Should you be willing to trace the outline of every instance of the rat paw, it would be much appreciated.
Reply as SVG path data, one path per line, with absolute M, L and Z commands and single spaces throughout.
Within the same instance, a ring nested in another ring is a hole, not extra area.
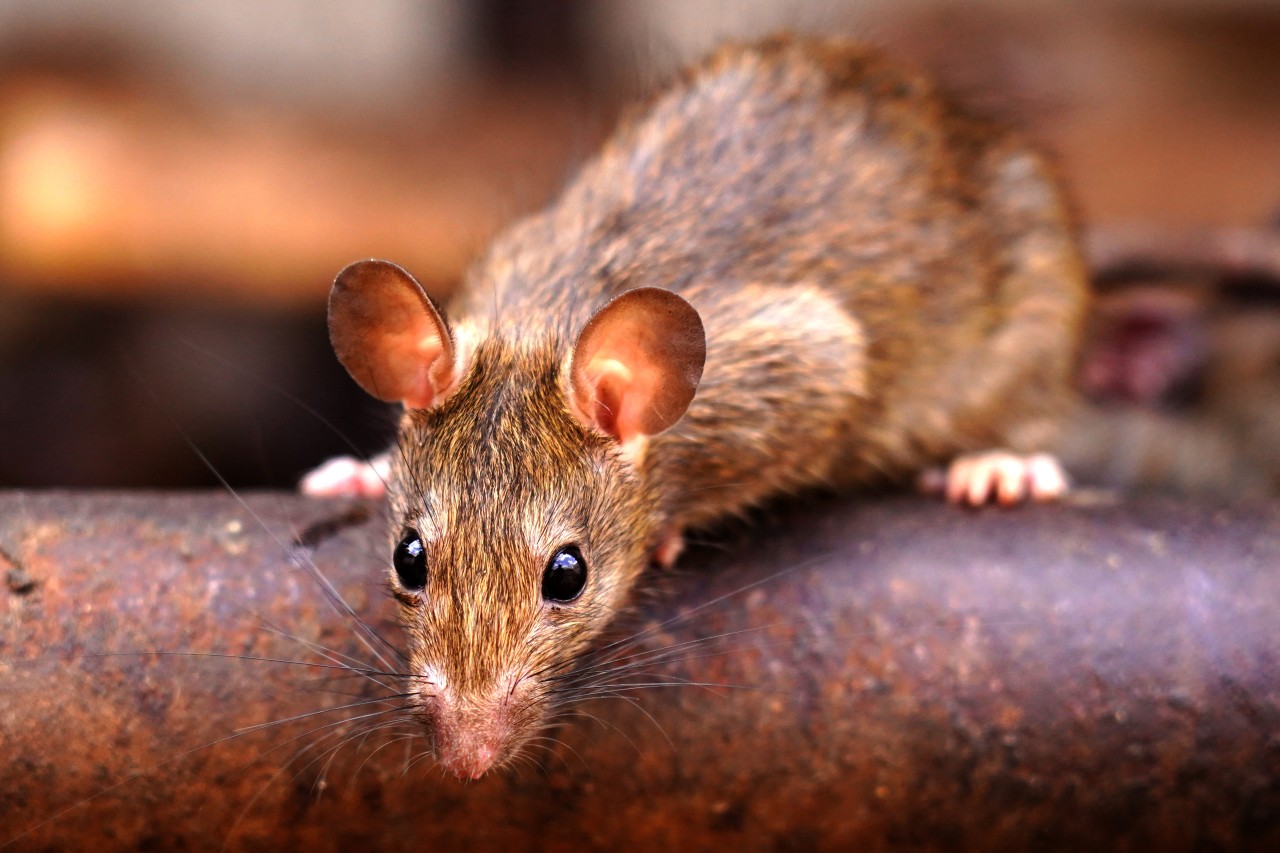
M 672 566 L 684 549 L 684 540 L 679 528 L 673 528 L 664 532 L 656 549 L 653 554 L 653 562 L 664 569 Z
M 314 497 L 382 497 L 386 491 L 386 479 L 389 473 L 390 461 L 388 456 L 384 454 L 366 462 L 349 456 L 337 457 L 326 461 L 322 465 L 306 474 L 299 483 L 299 491 L 303 494 Z
M 945 495 L 947 502 L 960 505 L 979 506 L 994 502 L 1004 506 L 1011 506 L 1028 500 L 1047 501 L 1062 497 L 1068 490 L 1068 479 L 1058 460 L 1050 454 L 1020 455 L 1006 451 L 986 451 L 962 455 L 953 460 L 947 470 L 933 469 L 921 475 L 920 486 L 926 492 Z

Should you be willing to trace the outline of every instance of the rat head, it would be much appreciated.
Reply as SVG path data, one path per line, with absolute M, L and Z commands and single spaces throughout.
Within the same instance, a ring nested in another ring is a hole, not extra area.
M 677 295 L 653 287 L 627 291 L 597 311 L 569 349 L 554 332 L 510 341 L 493 335 L 460 355 L 451 327 L 417 282 L 401 268 L 383 261 L 362 261 L 343 270 L 334 283 L 329 310 L 330 333 L 338 358 L 369 394 L 406 405 L 389 485 L 394 526 L 391 583 L 408 637 L 410 703 L 431 734 L 437 759 L 460 777 L 476 777 L 511 758 L 546 722 L 564 692 L 557 690 L 577 658 L 627 600 L 636 577 L 645 566 L 660 519 L 642 464 L 648 439 L 681 418 L 700 380 L 705 352 L 702 324 L 695 310 Z

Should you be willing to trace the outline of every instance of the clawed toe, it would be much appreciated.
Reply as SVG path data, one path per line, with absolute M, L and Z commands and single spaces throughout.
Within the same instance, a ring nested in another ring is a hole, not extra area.
M 989 503 L 1010 506 L 1030 500 L 1047 501 L 1062 497 L 1069 489 L 1066 475 L 1056 458 L 1046 453 L 1024 456 L 1005 451 L 987 451 L 958 456 L 945 471 L 934 469 L 921 475 L 920 486 L 925 491 L 944 495 L 949 503 L 979 507 Z

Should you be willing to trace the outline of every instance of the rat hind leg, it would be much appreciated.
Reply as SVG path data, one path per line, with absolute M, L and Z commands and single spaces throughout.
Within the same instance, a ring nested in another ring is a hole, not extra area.
M 1030 500 L 1039 501 L 1055 500 L 1065 495 L 1069 487 L 1067 476 L 1056 458 L 1047 453 L 1019 454 L 1008 451 L 994 450 L 959 455 L 946 469 L 937 468 L 924 471 L 918 484 L 926 492 L 945 495 L 948 502 L 961 505 L 978 506 L 994 502 L 1006 507 Z

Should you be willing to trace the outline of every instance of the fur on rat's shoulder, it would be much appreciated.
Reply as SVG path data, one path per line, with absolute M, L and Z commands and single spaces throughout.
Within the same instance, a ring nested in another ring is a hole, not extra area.
M 386 261 L 360 261 L 339 273 L 330 297 L 330 334 L 340 361 L 370 395 L 405 405 L 397 445 L 377 473 L 346 461 L 313 472 L 304 486 L 314 493 L 389 491 L 395 546 L 391 579 L 408 633 L 416 707 L 432 731 L 436 756 L 461 776 L 476 776 L 509 758 L 539 729 L 556 699 L 554 681 L 624 604 L 647 563 L 674 561 L 684 533 L 783 494 L 820 486 L 846 488 L 919 479 L 957 503 L 1013 503 L 1062 495 L 1067 479 L 1045 449 L 1068 398 L 1087 290 L 1069 215 L 1051 169 L 1020 135 L 959 108 L 924 75 L 856 42 L 781 36 L 719 49 L 638 108 L 549 208 L 512 225 L 473 266 L 453 304 L 441 311 L 408 272 Z

